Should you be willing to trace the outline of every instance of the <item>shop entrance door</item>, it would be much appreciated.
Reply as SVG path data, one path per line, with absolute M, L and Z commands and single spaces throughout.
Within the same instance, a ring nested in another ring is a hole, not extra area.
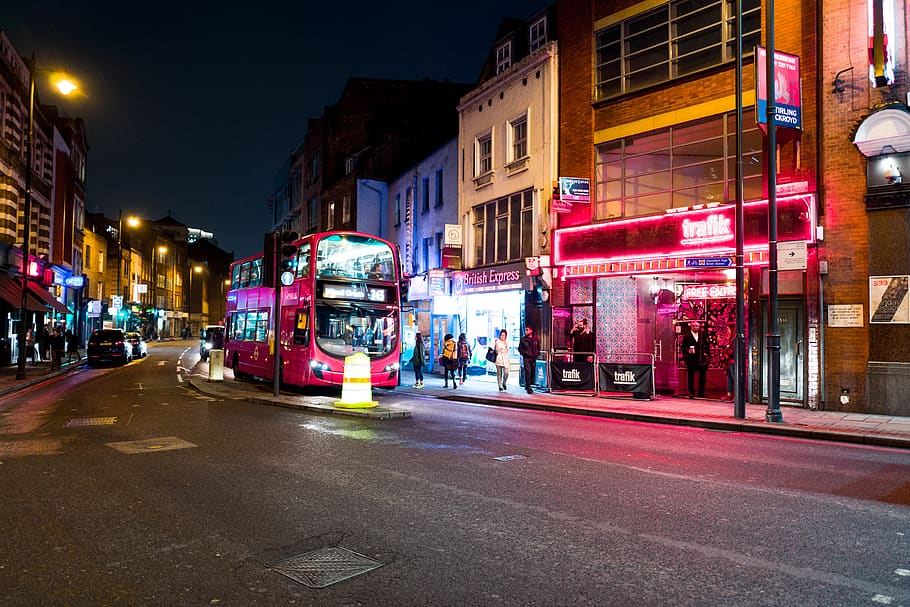
M 803 301 L 780 301 L 778 307 L 778 326 L 781 339 L 780 360 L 780 395 L 781 401 L 786 401 L 792 404 L 804 404 L 805 399 L 804 378 L 804 360 L 805 342 L 803 336 L 804 310 Z M 763 348 L 763 368 L 762 399 L 767 402 L 768 394 L 767 384 L 768 376 L 768 352 Z M 766 304 L 763 319 L 763 338 L 768 333 L 767 310 Z
M 677 394 L 679 381 L 677 341 L 676 326 L 674 322 L 676 315 L 675 307 L 667 306 L 658 309 L 655 315 L 654 353 L 655 357 L 655 389 L 658 394 Z

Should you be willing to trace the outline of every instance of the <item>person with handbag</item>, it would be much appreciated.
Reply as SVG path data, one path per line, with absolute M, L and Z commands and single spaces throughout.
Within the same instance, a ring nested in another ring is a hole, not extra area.
M 427 361 L 426 354 L 426 348 L 421 333 L 417 332 L 415 336 L 415 342 L 411 361 L 414 370 L 415 380 L 414 388 L 423 388 L 424 384 L 423 367 Z
M 700 324 L 696 320 L 689 323 L 689 332 L 683 337 L 681 345 L 685 364 L 686 363 L 689 398 L 696 398 L 696 375 L 698 376 L 697 395 L 700 399 L 705 397 L 705 383 L 708 364 L 710 356 L 710 347 L 708 336 L 700 332 Z
M 457 389 L 456 370 L 458 365 L 457 358 L 457 346 L 452 334 L 447 333 L 444 337 L 443 349 L 440 358 L 444 373 L 444 387 L 448 388 L 448 380 L 451 375 L 453 385 L 453 389 Z
M 499 336 L 494 342 L 493 350 L 496 356 L 495 363 L 497 375 L 497 383 L 500 391 L 506 391 L 506 383 L 508 378 L 510 365 L 509 350 L 509 346 L 507 340 L 507 331 L 503 329 L 499 332 Z

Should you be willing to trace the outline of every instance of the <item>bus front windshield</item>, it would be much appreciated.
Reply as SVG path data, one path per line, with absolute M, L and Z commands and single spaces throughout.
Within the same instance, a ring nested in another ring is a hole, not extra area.
M 316 256 L 316 278 L 336 277 L 388 281 L 396 280 L 393 251 L 388 244 L 367 236 L 348 234 L 334 234 L 318 240 Z
M 370 358 L 381 357 L 394 351 L 398 346 L 398 336 L 396 328 L 398 323 L 398 311 L 353 304 L 329 303 L 317 303 L 315 308 L 316 316 L 315 330 L 316 342 L 320 349 L 332 356 L 343 357 L 356 352 L 366 353 Z

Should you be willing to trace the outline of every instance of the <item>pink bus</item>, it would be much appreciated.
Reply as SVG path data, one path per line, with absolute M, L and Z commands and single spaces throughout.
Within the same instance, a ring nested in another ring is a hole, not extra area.
M 281 286 L 279 318 L 279 341 L 281 349 L 281 384 L 297 386 L 342 385 L 345 357 L 360 351 L 370 357 L 372 386 L 393 387 L 398 384 L 399 362 L 400 282 L 398 252 L 394 244 L 372 235 L 352 232 L 327 232 L 307 235 L 296 240 L 296 268 L 275 279 Z M 274 289 L 262 286 L 264 256 L 260 254 L 235 262 L 231 268 L 231 286 L 227 295 L 225 327 L 225 365 L 233 369 L 235 377 L 251 376 L 274 379 L 272 320 L 275 304 Z

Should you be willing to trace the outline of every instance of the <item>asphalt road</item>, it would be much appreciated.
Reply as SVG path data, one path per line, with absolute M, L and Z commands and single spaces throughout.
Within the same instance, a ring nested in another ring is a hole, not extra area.
M 185 378 L 197 371 L 198 354 L 178 342 L 151 345 L 149 357 L 121 368 L 87 369 L 0 402 L 0 605 L 691 605 L 910 606 L 910 456 L 906 451 L 694 429 L 424 400 L 411 401 L 412 419 L 372 421 L 213 399 L 187 388 Z

